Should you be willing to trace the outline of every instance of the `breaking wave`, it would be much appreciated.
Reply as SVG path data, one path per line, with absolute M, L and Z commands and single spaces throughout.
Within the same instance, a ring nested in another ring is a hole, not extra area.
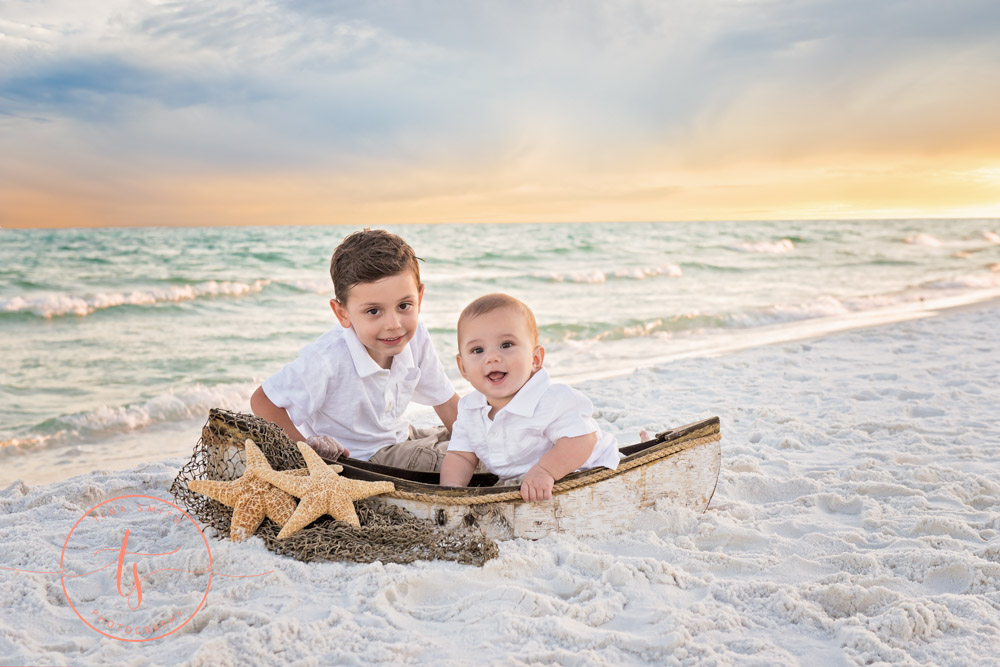
M 570 343 L 609 341 L 652 336 L 667 336 L 688 334 L 708 330 L 733 329 L 748 329 L 778 325 L 816 318 L 833 318 L 919 303 L 932 307 L 937 299 L 947 299 L 955 293 L 969 297 L 971 302 L 983 297 L 989 297 L 1000 288 L 1000 265 L 995 271 L 959 276 L 951 279 L 930 281 L 898 292 L 845 298 L 823 295 L 798 303 L 779 303 L 734 312 L 718 313 L 693 312 L 643 321 L 632 321 L 616 323 L 598 322 L 587 324 L 550 324 L 538 328 L 543 343 L 565 342 Z
M 758 254 L 784 254 L 795 250 L 795 244 L 791 239 L 785 238 L 777 241 L 748 241 L 735 244 L 728 246 L 730 249 L 745 253 Z
M 607 272 L 598 270 L 574 272 L 538 272 L 531 274 L 532 278 L 540 279 L 552 282 L 587 283 L 592 284 L 604 283 L 611 279 L 638 280 L 659 276 L 665 276 L 674 278 L 683 276 L 682 268 L 675 264 L 668 264 L 658 267 L 639 267 L 632 269 Z
M 116 435 L 147 428 L 162 423 L 169 423 L 204 417 L 210 408 L 219 407 L 235 410 L 246 410 L 248 399 L 257 384 L 247 383 L 237 383 L 212 386 L 195 385 L 183 390 L 166 393 L 138 403 L 114 406 L 102 406 L 90 411 L 64 415 L 47 420 L 35 426 L 27 435 L 0 441 L 0 453 L 20 448 L 41 446 L 69 441 Z
M 67 315 L 86 316 L 96 311 L 123 306 L 144 306 L 193 300 L 205 297 L 242 296 L 259 292 L 269 284 L 270 280 L 257 280 L 252 283 L 208 281 L 196 284 L 127 292 L 114 292 L 100 293 L 88 296 L 78 296 L 63 294 L 53 294 L 31 298 L 15 297 L 0 302 L 0 312 L 13 313 L 28 312 L 47 319 Z
M 942 245 L 941 241 L 929 234 L 925 233 L 920 233 L 909 236 L 904 239 L 904 243 L 912 245 L 916 245 L 928 247 L 938 247 Z

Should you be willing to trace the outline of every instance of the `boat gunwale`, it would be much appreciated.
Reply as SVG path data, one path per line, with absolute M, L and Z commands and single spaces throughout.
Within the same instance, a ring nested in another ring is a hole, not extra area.
M 661 432 L 654 439 L 620 448 L 624 455 L 615 471 L 600 467 L 572 473 L 557 482 L 564 492 L 570 489 L 597 483 L 625 473 L 635 468 L 667 459 L 686 450 L 687 448 L 655 458 L 643 464 L 635 465 L 636 461 L 683 443 L 708 437 L 712 440 L 720 440 L 720 418 L 715 416 Z M 426 495 L 429 502 L 434 497 L 455 499 L 480 497 L 485 502 L 485 497 L 511 493 L 515 488 L 492 485 L 497 478 L 493 475 L 476 475 L 479 486 L 447 487 L 406 478 L 414 476 L 430 476 L 435 473 L 424 473 L 385 466 L 348 458 L 340 458 L 335 463 L 344 467 L 342 476 L 371 481 L 390 481 L 396 485 L 396 493 Z M 402 473 L 396 476 L 393 472 Z

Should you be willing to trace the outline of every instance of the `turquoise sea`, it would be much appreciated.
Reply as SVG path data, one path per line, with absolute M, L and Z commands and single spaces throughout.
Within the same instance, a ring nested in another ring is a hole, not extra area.
M 0 487 L 18 479 L 49 481 L 99 467 L 124 467 L 135 461 L 184 455 L 194 444 L 209 407 L 217 406 L 246 410 L 251 390 L 335 322 L 327 302 L 333 296 L 327 267 L 333 247 L 356 227 L 283 227 L 0 230 Z M 902 220 L 896 221 L 621 223 L 594 224 L 424 225 L 388 227 L 406 238 L 424 260 L 425 299 L 421 315 L 460 394 L 468 390 L 454 366 L 456 315 L 467 302 L 484 293 L 503 290 L 527 302 L 536 312 L 550 374 L 566 382 L 617 375 L 684 356 L 713 354 L 869 324 L 932 314 L 934 309 L 1000 297 L 1000 220 Z

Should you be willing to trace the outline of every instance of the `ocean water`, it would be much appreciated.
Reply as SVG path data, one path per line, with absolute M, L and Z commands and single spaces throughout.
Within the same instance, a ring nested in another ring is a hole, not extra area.
M 327 268 L 333 247 L 356 227 L 287 227 L 28 230 L 0 230 L 0 486 L 21 478 L 42 483 L 97 468 L 125 467 L 137 461 L 183 455 L 193 447 L 210 406 L 247 410 L 249 393 L 265 378 L 336 322 L 327 304 L 333 293 Z M 1000 220 L 907 220 L 881 221 L 490 225 L 421 225 L 389 227 L 407 239 L 421 257 L 426 290 L 421 317 L 431 331 L 438 353 L 461 394 L 468 389 L 455 367 L 455 319 L 464 304 L 483 293 L 503 290 L 527 302 L 536 313 L 550 374 L 570 383 L 616 375 L 685 356 L 707 355 L 865 325 L 933 314 L 936 309 L 1000 297 Z M 417 409 L 415 421 L 433 414 Z

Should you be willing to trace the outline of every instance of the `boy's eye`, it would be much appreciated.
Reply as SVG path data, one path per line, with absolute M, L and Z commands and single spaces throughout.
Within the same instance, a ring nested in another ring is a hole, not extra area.
M 409 303 L 400 303 L 398 307 L 399 309 L 404 311 L 410 309 L 413 305 Z
M 380 313 L 380 309 L 376 308 L 371 308 L 364 312 L 369 315 L 374 316 L 375 316 L 379 314 Z

